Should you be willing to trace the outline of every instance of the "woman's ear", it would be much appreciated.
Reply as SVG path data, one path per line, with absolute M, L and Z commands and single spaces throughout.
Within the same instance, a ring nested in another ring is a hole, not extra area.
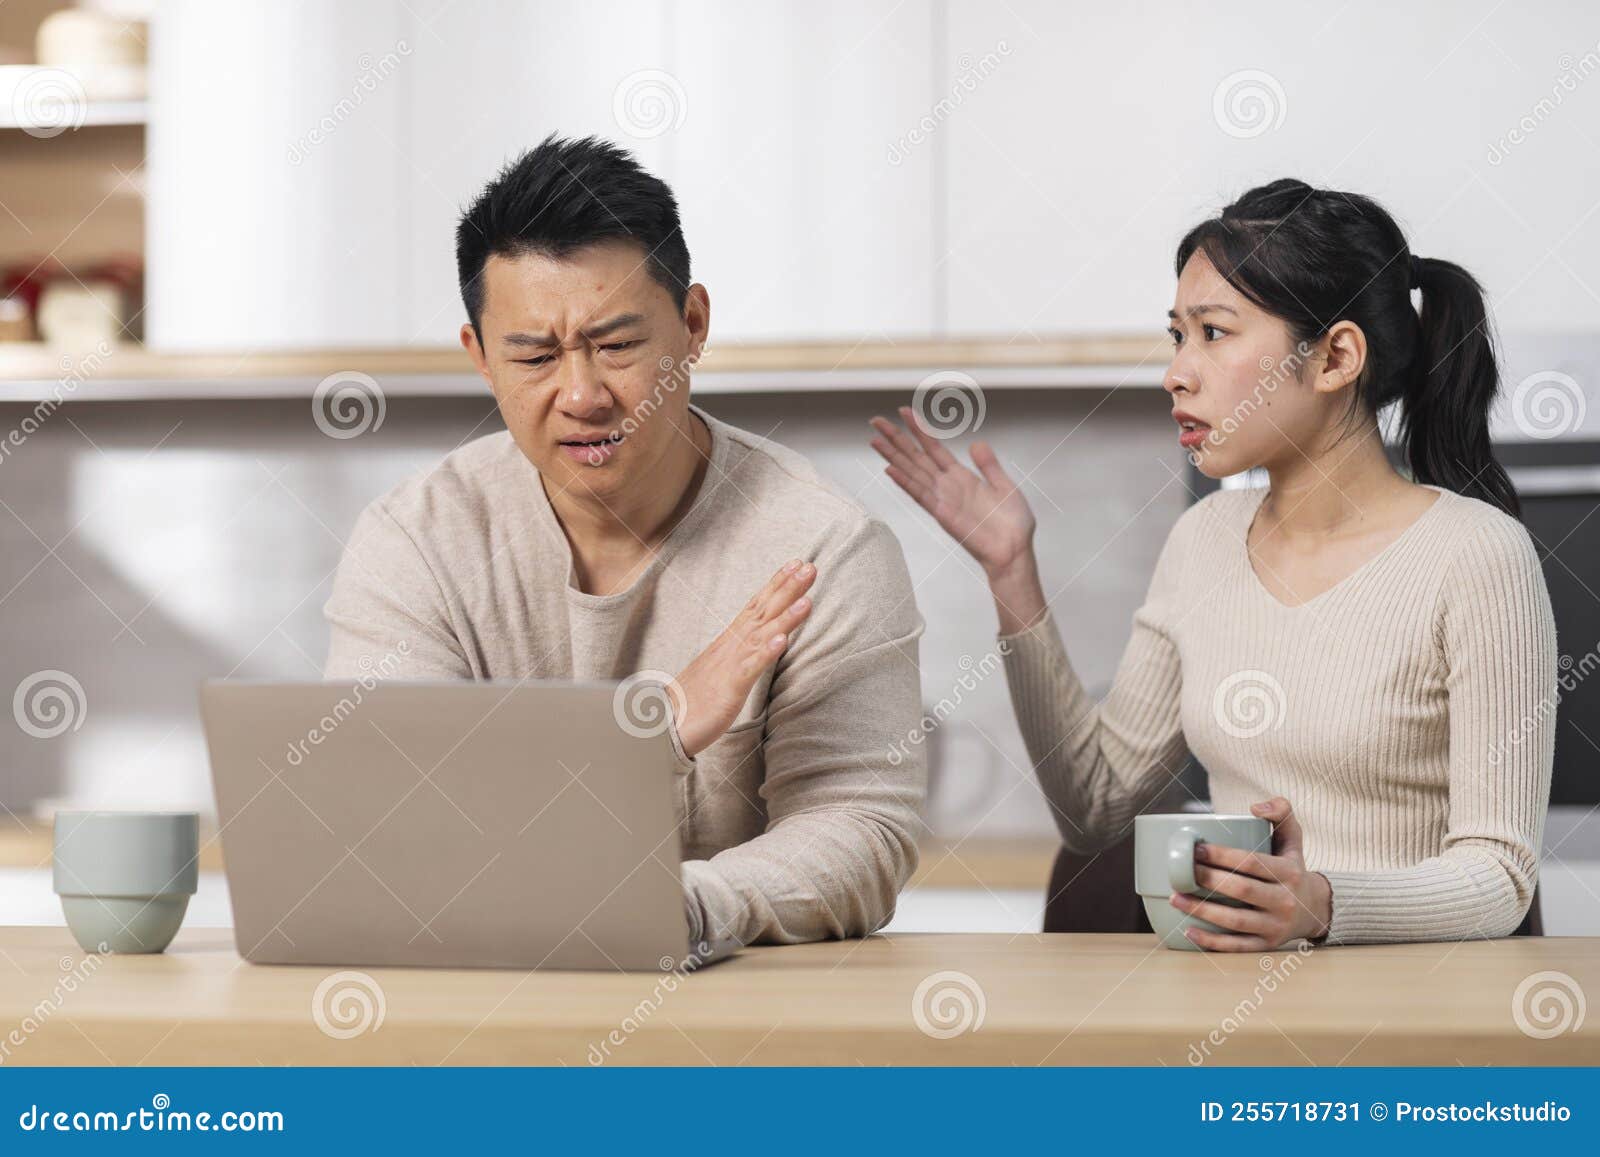
M 1339 321 L 1333 325 L 1323 339 L 1326 357 L 1317 374 L 1313 387 L 1320 392 L 1333 393 L 1352 385 L 1359 379 L 1364 368 L 1367 355 L 1367 345 L 1364 333 L 1358 325 L 1349 321 Z

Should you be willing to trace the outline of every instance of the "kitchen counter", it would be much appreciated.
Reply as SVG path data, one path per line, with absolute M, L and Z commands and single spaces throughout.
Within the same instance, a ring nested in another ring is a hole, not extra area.
M 226 930 L 187 929 L 163 956 L 85 957 L 63 928 L 0 928 L 0 1029 L 4 1063 L 117 1065 L 268 1064 L 1014 1064 L 1564 1065 L 1600 1063 L 1600 1017 L 1575 1018 L 1576 1000 L 1600 994 L 1600 938 L 1560 938 L 1341 948 L 1227 956 L 1162 950 L 1150 936 L 897 934 L 852 941 L 758 948 L 693 975 L 256 966 L 239 960 Z

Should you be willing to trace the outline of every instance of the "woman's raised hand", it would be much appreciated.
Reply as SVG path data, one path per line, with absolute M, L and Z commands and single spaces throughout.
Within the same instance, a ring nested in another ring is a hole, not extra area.
M 889 462 L 885 472 L 977 560 L 985 571 L 996 605 L 1002 634 L 1019 633 L 1044 616 L 1046 603 L 1032 546 L 1036 523 L 1027 501 L 999 463 L 994 451 L 985 441 L 972 444 L 971 457 L 976 470 L 966 467 L 937 439 L 924 430 L 910 406 L 898 408 L 905 427 L 878 415 L 870 421 L 878 436 L 871 440 L 872 447 Z
M 977 560 L 992 580 L 1013 570 L 1031 551 L 1036 519 L 1020 490 L 1002 468 L 992 448 L 985 442 L 974 442 L 970 453 L 975 470 L 964 465 L 938 440 L 925 431 L 910 407 L 898 408 L 905 427 L 879 415 L 870 421 L 878 436 L 870 444 L 888 462 L 886 473 Z

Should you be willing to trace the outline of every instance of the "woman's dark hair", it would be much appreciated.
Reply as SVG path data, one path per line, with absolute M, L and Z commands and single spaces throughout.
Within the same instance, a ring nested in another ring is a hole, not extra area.
M 1202 251 L 1222 276 L 1249 300 L 1287 323 L 1297 342 L 1313 343 L 1341 319 L 1359 325 L 1367 340 L 1367 359 L 1354 402 L 1374 415 L 1398 401 L 1406 456 L 1415 479 L 1486 501 L 1515 516 L 1521 512 L 1515 489 L 1492 453 L 1487 416 L 1500 379 L 1481 286 L 1463 267 L 1444 260 L 1413 257 L 1400 227 L 1381 206 L 1366 196 L 1314 188 L 1299 180 L 1281 179 L 1251 190 L 1184 236 L 1175 256 L 1179 275 L 1193 254 Z M 1421 316 L 1411 303 L 1410 289 L 1420 288 Z

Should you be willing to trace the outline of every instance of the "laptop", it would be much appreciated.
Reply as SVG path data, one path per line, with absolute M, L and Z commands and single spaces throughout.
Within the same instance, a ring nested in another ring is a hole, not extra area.
M 688 970 L 726 958 L 739 948 L 733 940 L 691 945 L 682 889 L 676 794 L 684 790 L 667 735 L 623 730 L 613 709 L 618 683 L 376 681 L 310 683 L 206 682 L 200 694 L 238 952 L 256 963 L 625 971 Z

